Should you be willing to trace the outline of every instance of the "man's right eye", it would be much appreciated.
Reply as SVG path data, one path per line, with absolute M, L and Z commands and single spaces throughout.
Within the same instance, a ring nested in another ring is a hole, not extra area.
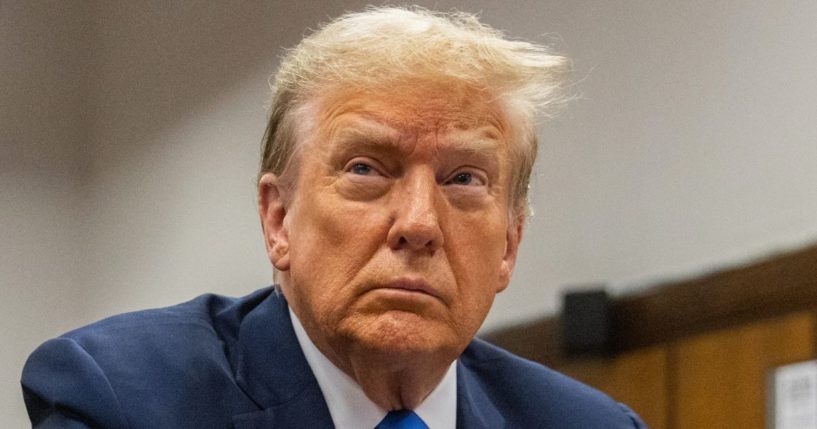
M 384 176 L 382 168 L 381 170 L 378 164 L 372 160 L 364 159 L 356 159 L 350 161 L 344 169 L 345 172 L 360 176 Z
M 362 175 L 370 175 L 374 173 L 374 169 L 370 166 L 364 163 L 356 163 L 351 166 L 350 170 L 353 174 Z
M 350 175 L 351 178 L 360 176 L 362 178 L 364 177 L 370 179 L 387 177 L 387 175 L 384 171 L 383 166 L 377 162 L 377 160 L 366 157 L 355 157 L 347 162 L 342 170 L 344 174 Z

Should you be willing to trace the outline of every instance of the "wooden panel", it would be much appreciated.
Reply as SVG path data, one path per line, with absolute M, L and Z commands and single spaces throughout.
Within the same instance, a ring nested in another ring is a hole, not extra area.
M 813 358 L 815 351 L 815 316 L 809 312 L 771 319 L 736 328 L 699 335 L 676 343 L 670 346 L 669 364 L 675 368 L 670 379 L 670 400 L 674 405 L 670 418 L 673 429 L 727 428 L 760 429 L 765 428 L 766 408 L 766 387 L 768 371 L 779 365 Z
M 658 346 L 620 355 L 616 358 L 604 359 L 585 359 L 560 366 L 556 369 L 603 391 L 618 401 L 625 403 L 636 411 L 652 429 L 667 429 L 668 405 L 666 366 L 668 350 L 666 346 Z
M 613 299 L 611 306 L 611 350 L 617 353 L 660 344 L 717 329 L 740 325 L 771 317 L 817 308 L 817 244 L 797 251 L 780 255 L 743 267 L 739 267 L 679 283 L 656 285 L 636 294 Z M 557 365 L 560 361 L 574 358 L 562 352 L 559 317 L 546 317 L 535 321 L 485 334 L 486 339 L 522 356 L 551 365 Z
M 624 297 L 614 302 L 612 310 L 613 321 L 614 347 L 624 350 L 660 343 L 716 329 L 743 324 L 761 319 L 798 311 L 805 311 L 817 307 L 817 244 L 798 251 L 781 255 L 743 267 L 739 267 L 689 281 L 650 288 L 644 293 L 637 296 Z

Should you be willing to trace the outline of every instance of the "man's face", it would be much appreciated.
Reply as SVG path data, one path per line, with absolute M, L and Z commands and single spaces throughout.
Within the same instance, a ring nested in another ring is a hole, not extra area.
M 271 174 L 261 180 L 261 210 L 271 260 L 282 273 L 282 288 L 287 299 L 318 348 L 338 364 L 350 353 L 382 354 L 403 358 L 420 353 L 456 358 L 471 339 L 485 318 L 496 293 L 507 287 L 521 234 L 521 219 L 514 219 L 509 207 L 509 140 L 514 137 L 498 105 L 474 94 L 454 94 L 429 89 L 418 93 L 396 89 L 375 94 L 337 93 L 312 105 L 306 122 L 317 124 L 300 135 L 301 150 L 294 186 L 288 190 Z

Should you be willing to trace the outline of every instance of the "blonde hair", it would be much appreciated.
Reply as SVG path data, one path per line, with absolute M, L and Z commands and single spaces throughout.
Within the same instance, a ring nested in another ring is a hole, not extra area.
M 514 120 L 516 139 L 511 148 L 511 207 L 519 215 L 527 208 L 527 194 L 529 179 L 537 151 L 535 127 L 537 119 L 551 115 L 554 107 L 564 100 L 563 90 L 570 67 L 567 58 L 552 54 L 545 46 L 506 38 L 503 33 L 480 22 L 475 15 L 461 12 L 444 13 L 417 8 L 371 7 L 362 12 L 346 14 L 323 26 L 305 38 L 285 55 L 272 83 L 273 93 L 268 126 L 264 137 L 261 174 L 269 172 L 281 176 L 294 161 L 296 149 L 295 123 L 299 108 L 319 96 L 341 88 L 371 91 L 388 87 L 397 83 L 416 80 L 420 82 L 437 81 L 450 82 L 456 87 L 476 90 L 502 102 Z

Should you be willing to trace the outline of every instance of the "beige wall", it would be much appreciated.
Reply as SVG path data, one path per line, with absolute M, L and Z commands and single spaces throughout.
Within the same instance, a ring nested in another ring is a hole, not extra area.
M 118 312 L 175 303 L 207 291 L 240 295 L 270 282 L 254 209 L 254 176 L 265 115 L 266 81 L 283 47 L 295 44 L 305 28 L 347 9 L 358 9 L 363 2 L 249 2 L 239 6 L 205 2 L 34 2 L 0 1 L 0 80 L 2 84 L 0 162 L 0 279 L 4 347 L 0 351 L 0 421 L 5 428 L 25 425 L 17 378 L 24 358 L 37 344 L 72 327 Z M 562 286 L 603 280 L 622 292 L 661 278 L 693 274 L 817 239 L 817 128 L 812 125 L 817 113 L 816 5 L 810 2 L 679 2 L 646 0 L 622 2 L 472 2 L 426 1 L 440 9 L 482 10 L 484 20 L 517 36 L 541 39 L 545 33 L 557 33 L 561 49 L 575 59 L 580 97 L 563 116 L 543 127 L 541 157 L 533 186 L 537 217 L 530 220 L 513 286 L 499 297 L 487 324 L 495 326 L 557 310 Z

